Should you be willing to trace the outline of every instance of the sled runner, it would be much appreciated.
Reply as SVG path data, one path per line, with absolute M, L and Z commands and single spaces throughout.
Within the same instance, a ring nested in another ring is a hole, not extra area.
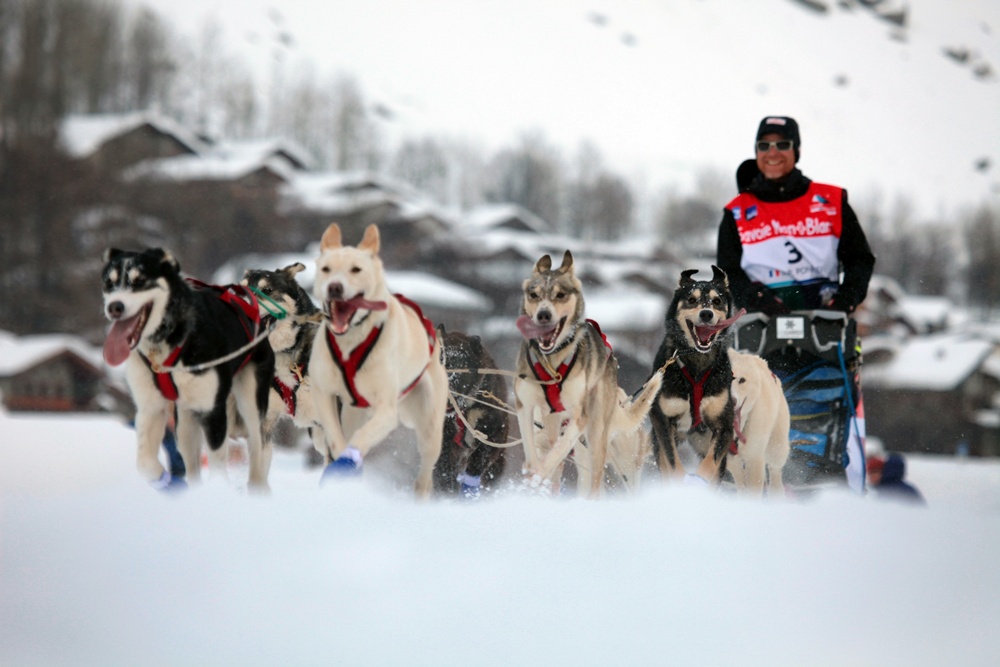
M 747 314 L 733 326 L 734 345 L 737 349 L 764 357 L 781 382 L 791 415 L 791 454 L 783 470 L 784 482 L 792 488 L 846 483 L 858 492 L 864 489 L 864 421 L 859 372 L 860 352 L 856 334 L 856 323 L 841 311 L 812 310 L 771 317 L 761 313 Z

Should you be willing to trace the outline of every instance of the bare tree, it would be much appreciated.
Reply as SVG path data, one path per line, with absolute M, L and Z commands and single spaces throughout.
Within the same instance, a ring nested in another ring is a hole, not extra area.
M 380 165 L 382 158 L 378 132 L 367 111 L 367 105 L 359 84 L 353 77 L 341 76 L 335 82 L 333 88 L 334 109 L 333 113 L 334 141 L 335 151 L 333 165 L 338 170 L 363 169 L 375 169 Z
M 608 171 L 599 152 L 592 144 L 584 144 L 579 151 L 576 164 L 576 177 L 566 188 L 567 229 L 571 234 L 581 237 L 605 240 L 614 240 L 619 238 L 632 227 L 634 197 L 628 184 L 620 177 Z
M 434 138 L 425 138 L 420 140 L 405 141 L 397 151 L 392 161 L 390 171 L 394 176 L 431 195 L 439 202 L 447 202 L 450 194 L 450 170 L 445 149 Z
M 128 33 L 125 47 L 127 64 L 125 71 L 127 98 L 130 109 L 146 109 L 158 104 L 165 108 L 170 106 L 169 94 L 173 80 L 177 72 L 177 65 L 171 54 L 173 47 L 171 33 L 158 14 L 144 7 L 139 12 Z
M 970 305 L 981 307 L 987 315 L 991 314 L 995 304 L 1000 303 L 1000 271 L 996 271 L 1000 263 L 1000 217 L 994 209 L 984 206 L 975 211 L 965 223 L 963 228 L 969 259 L 967 277 Z
M 547 145 L 540 133 L 524 135 L 516 148 L 501 151 L 492 160 L 490 165 L 491 183 L 484 195 L 487 201 L 519 204 L 557 228 L 561 224 L 562 169 L 558 151 Z

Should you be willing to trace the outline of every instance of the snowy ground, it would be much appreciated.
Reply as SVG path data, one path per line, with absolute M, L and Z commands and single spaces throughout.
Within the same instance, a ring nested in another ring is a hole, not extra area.
M 758 502 L 689 487 L 665 487 L 649 482 L 640 496 L 596 501 L 546 499 L 510 492 L 487 502 L 434 501 L 422 504 L 378 481 L 374 469 L 364 480 L 321 490 L 299 455 L 277 454 L 270 497 L 250 496 L 220 479 L 181 495 L 162 495 L 145 486 L 134 471 L 134 433 L 110 418 L 19 417 L 0 413 L 0 664 L 14 666 L 297 665 L 833 665 L 994 665 L 1000 648 L 1000 572 L 1000 462 L 909 456 L 910 479 L 926 494 L 929 508 L 912 508 L 831 492 L 805 502 Z

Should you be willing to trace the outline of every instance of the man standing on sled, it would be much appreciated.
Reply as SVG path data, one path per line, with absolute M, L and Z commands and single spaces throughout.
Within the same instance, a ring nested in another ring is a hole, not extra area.
M 811 181 L 796 166 L 802 152 L 798 123 L 791 117 L 769 116 L 760 121 L 755 140 L 755 159 L 744 162 L 736 173 L 740 194 L 727 205 L 719 228 L 716 264 L 726 272 L 737 306 L 774 319 L 796 311 L 833 310 L 850 315 L 866 296 L 875 260 L 857 217 L 849 203 L 846 189 Z M 858 491 L 864 487 L 863 422 L 859 380 L 860 348 L 855 332 L 856 323 L 848 318 L 843 345 L 837 360 L 850 380 L 851 415 L 845 467 L 848 483 Z M 810 360 L 794 348 L 769 349 L 764 356 L 785 384 L 787 396 L 791 375 L 804 369 Z

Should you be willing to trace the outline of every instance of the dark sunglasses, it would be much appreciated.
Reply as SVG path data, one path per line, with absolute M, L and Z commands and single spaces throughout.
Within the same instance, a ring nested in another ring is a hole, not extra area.
M 779 151 L 787 151 L 792 149 L 794 142 L 791 140 L 779 140 L 777 141 L 760 141 L 756 142 L 756 148 L 758 152 L 767 152 L 771 147 L 775 148 Z

